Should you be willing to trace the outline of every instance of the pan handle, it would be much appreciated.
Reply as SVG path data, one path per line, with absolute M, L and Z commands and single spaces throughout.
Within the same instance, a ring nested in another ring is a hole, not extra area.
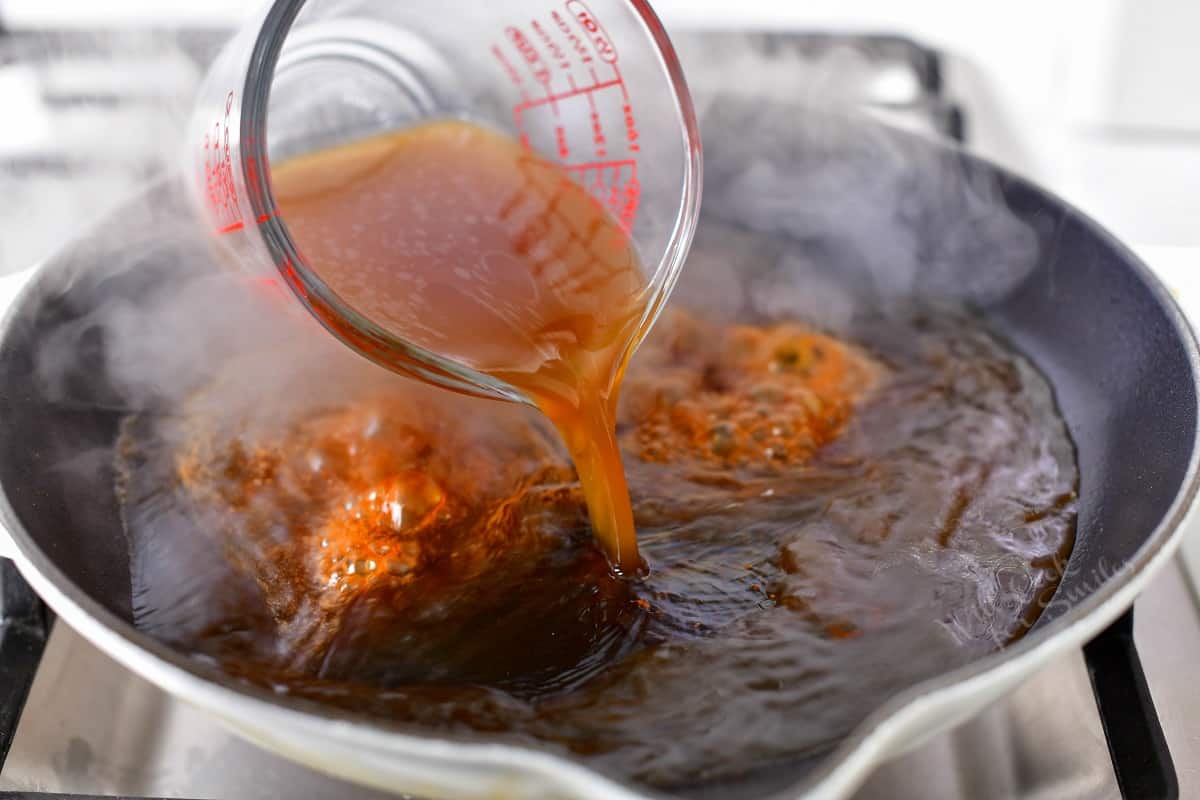
M 1083 652 L 1117 781 L 1123 798 L 1130 800 L 1176 800 L 1179 796 L 1177 775 L 1142 668 L 1133 637 L 1134 612 L 1131 608 L 1084 647 Z
M 5 559 L 15 560 L 17 552 L 16 546 L 8 530 L 6 519 L 6 514 L 0 512 L 0 560 Z
M 0 319 L 4 324 L 0 326 L 0 333 L 6 328 L 10 309 L 16 299 L 20 295 L 21 291 L 37 271 L 40 264 L 21 271 L 0 276 Z M 13 558 L 17 550 L 5 526 L 3 516 L 0 514 L 0 558 Z
M 16 546 L 8 529 L 4 514 L 0 512 L 0 561 L 7 559 L 16 561 L 17 551 Z

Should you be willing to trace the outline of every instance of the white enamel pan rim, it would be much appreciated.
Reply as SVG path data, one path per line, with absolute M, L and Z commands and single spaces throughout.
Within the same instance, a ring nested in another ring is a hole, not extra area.
M 595 800 L 641 800 L 661 796 L 616 782 L 569 758 L 517 745 L 488 743 L 481 737 L 441 737 L 402 731 L 339 712 L 313 713 L 271 701 L 266 691 L 221 683 L 199 675 L 200 666 L 136 630 L 96 603 L 63 575 L 21 527 L 0 485 L 0 521 L 7 530 L 14 560 L 35 591 L 78 633 L 132 671 L 178 697 L 218 717 L 238 733 L 296 760 L 356 782 L 396 791 L 424 790 L 437 797 L 449 790 L 473 797 L 568 797 Z M 863 722 L 805 781 L 777 796 L 829 800 L 846 797 L 882 761 L 972 713 L 1057 656 L 1086 643 L 1128 608 L 1153 575 L 1169 561 L 1195 512 L 1200 454 L 1195 442 L 1184 479 L 1165 516 L 1130 561 L 1052 623 L 1003 650 L 915 686 L 891 699 Z M 1200 355 L 1193 332 L 1168 291 L 1138 258 L 1127 256 L 1168 313 L 1186 351 L 1194 385 L 1200 375 Z M 16 307 L 31 293 L 27 284 L 6 313 L 0 336 L 6 335 Z M 406 774 L 421 775 L 417 784 L 401 783 Z M 380 766 L 379 758 L 394 758 L 395 769 Z

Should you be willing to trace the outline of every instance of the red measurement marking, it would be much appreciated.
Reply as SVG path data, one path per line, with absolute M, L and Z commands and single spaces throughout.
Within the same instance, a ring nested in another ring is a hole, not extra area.
M 593 92 L 587 92 L 587 98 L 590 106 L 594 115 L 597 109 L 595 97 Z M 571 84 L 574 89 L 575 87 L 573 80 Z
M 627 88 L 624 83 L 619 67 L 614 62 L 611 66 L 614 73 L 617 77 L 616 78 L 620 83 L 623 97 L 626 104 L 628 104 L 630 100 Z
M 531 27 L 538 36 L 552 59 L 557 62 L 560 69 L 567 70 L 571 66 L 562 47 L 552 39 L 549 32 L 537 21 L 535 20 L 530 23 Z
M 550 82 L 550 69 L 542 60 L 539 53 L 522 31 L 515 27 L 510 26 L 504 30 L 510 41 L 524 59 L 536 81 L 545 85 Z
M 640 201 L 640 183 L 636 180 L 636 172 L 624 185 L 624 202 L 617 213 L 624 229 L 628 232 L 632 227 Z
M 593 140 L 596 150 L 597 157 L 602 158 L 607 156 L 606 144 L 607 140 L 605 136 L 602 122 L 598 113 L 594 109 L 591 113 Z
M 581 171 L 597 169 L 628 167 L 636 171 L 637 162 L 633 159 L 625 159 L 621 160 L 597 161 L 574 165 L 563 165 L 563 168 L 572 171 Z
M 631 158 L 619 160 L 596 161 L 572 165 L 563 165 L 563 169 L 581 175 L 580 180 L 600 203 L 608 208 L 617 219 L 622 229 L 627 233 L 631 232 L 640 202 L 640 184 L 637 179 L 637 162 Z M 591 171 L 590 180 L 582 180 Z
M 569 157 L 570 153 L 569 147 L 566 140 L 566 133 L 565 128 L 561 125 L 557 125 L 555 131 L 558 155 L 563 160 Z
M 518 86 L 523 83 L 523 79 L 518 71 L 506 57 L 501 49 L 498 45 L 494 45 L 491 50 L 492 54 L 499 62 L 512 83 Z
M 567 38 L 568 43 L 583 64 L 590 64 L 593 59 L 592 53 L 582 37 L 571 27 L 567 19 L 555 9 L 550 15 L 562 34 Z
M 514 129 L 522 147 L 533 153 L 534 140 L 543 152 L 553 153 L 562 166 L 587 191 L 591 201 L 611 212 L 627 235 L 631 231 L 641 199 L 635 157 L 619 158 L 627 153 L 632 156 L 640 151 L 640 136 L 628 90 L 618 68 L 618 54 L 614 42 L 583 0 L 559 0 L 561 7 L 549 10 L 549 17 L 504 29 L 504 40 L 492 48 L 492 54 L 522 98 L 512 108 Z M 560 104 L 581 96 L 588 98 L 588 116 L 573 123 L 582 131 L 556 119 L 528 117 L 528 113 L 547 106 L 558 117 Z M 569 136 L 590 137 L 593 162 L 567 164 L 573 153 L 578 157 L 582 142 L 570 143 Z M 623 99 L 622 104 L 598 102 L 595 93 L 619 88 Z M 531 85 L 530 73 L 542 90 L 525 91 Z M 620 153 L 614 151 L 614 142 L 624 143 Z M 600 62 L 607 63 L 611 70 L 599 69 Z
M 568 0 L 565 4 L 566 9 L 585 34 L 600 59 L 614 65 L 618 59 L 616 48 L 611 39 L 585 4 L 579 0 Z
M 230 122 L 234 101 L 234 92 L 227 94 L 223 117 L 214 123 L 211 131 L 205 134 L 203 147 L 205 151 L 204 160 L 204 190 L 206 203 L 213 217 L 217 234 L 226 234 L 244 228 L 234 177 L 230 136 Z
M 626 136 L 630 150 L 635 152 L 640 150 L 640 146 L 638 143 L 639 136 L 634 116 L 630 106 L 627 103 L 624 107 L 624 117 L 626 129 Z
M 523 149 L 528 152 L 532 152 L 533 150 L 528 133 L 524 128 L 523 117 L 518 109 L 514 107 L 513 115 L 514 125 L 518 133 L 518 138 Z
M 262 224 L 272 218 L 273 214 L 271 213 L 264 213 L 259 216 L 256 220 L 258 224 Z
M 620 188 L 615 181 L 609 188 L 608 198 L 606 198 L 606 202 L 609 208 L 619 208 Z
M 518 112 L 553 102 L 558 102 L 620 84 L 619 80 L 612 81 L 602 82 L 587 86 L 575 88 L 568 91 L 555 94 L 550 94 L 542 98 L 533 98 L 523 102 L 513 108 Z

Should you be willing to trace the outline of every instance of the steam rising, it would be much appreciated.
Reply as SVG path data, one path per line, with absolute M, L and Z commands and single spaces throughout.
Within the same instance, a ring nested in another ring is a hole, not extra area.
M 705 150 L 703 218 L 677 300 L 730 314 L 750 312 L 769 319 L 796 316 L 836 332 L 848 332 L 861 315 L 903 311 L 917 297 L 924 303 L 985 306 L 999 300 L 1022 283 L 1038 262 L 1036 235 L 1006 207 L 996 172 L 971 166 L 967 158 L 947 147 L 929 147 L 921 136 L 878 123 L 874 114 L 890 107 L 918 107 L 923 100 L 902 46 L 884 41 L 870 57 L 854 46 L 747 32 L 736 36 L 680 35 L 675 42 L 696 102 Z M 902 121 L 903 112 L 887 118 Z
M 702 270 L 726 274 L 705 276 L 700 298 L 683 289 L 688 302 L 721 303 L 730 311 L 747 308 L 768 319 L 796 316 L 836 332 L 848 332 L 857 315 L 906 310 L 913 302 L 985 306 L 1000 299 L 1020 285 L 1036 264 L 1037 244 L 1034 232 L 1007 209 L 994 173 L 971 167 L 964 157 L 950 149 L 932 148 L 911 134 L 900 133 L 835 104 L 784 106 L 724 95 L 708 102 L 702 121 L 706 147 L 704 216 L 684 284 Z M 717 282 L 730 291 L 712 291 Z
M 852 333 L 856 318 L 906 308 L 913 300 L 986 305 L 1016 288 L 1037 262 L 1034 234 L 1005 207 L 994 173 L 971 168 L 958 154 L 926 144 L 868 119 L 851 107 L 863 98 L 853 94 L 872 69 L 844 51 L 832 50 L 823 59 L 799 58 L 777 42 L 749 37 L 681 38 L 679 47 L 700 112 L 705 154 L 704 216 L 674 300 L 719 317 L 798 318 L 837 333 Z M 280 286 L 272 291 L 223 263 L 189 204 L 183 179 L 175 174 L 186 106 L 187 69 L 167 87 L 181 96 L 140 109 L 142 131 L 159 131 L 160 140 L 142 146 L 144 174 L 157 169 L 166 175 L 55 260 L 70 264 L 63 274 L 91 285 L 113 278 L 131 287 L 124 295 L 110 296 L 40 343 L 37 372 L 50 397 L 74 405 L 93 403 L 132 411 L 169 408 L 221 373 L 232 403 L 255 413 L 268 404 L 278 416 L 311 396 L 330 394 L 329 381 L 301 390 L 298 363 L 332 363 L 358 377 L 376 372 L 333 342 Z M 174 64 L 195 64 L 197 77 L 214 43 L 180 43 L 170 37 L 142 35 L 135 42 L 98 39 L 89 45 L 98 52 L 154 52 Z M 81 349 L 103 341 L 103 390 L 79 380 Z M 736 76 L 756 74 L 751 86 Z

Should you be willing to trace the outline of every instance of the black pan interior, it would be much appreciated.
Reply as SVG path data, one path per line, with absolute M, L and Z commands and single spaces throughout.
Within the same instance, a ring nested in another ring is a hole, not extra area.
M 763 271 L 819 262 L 862 295 L 912 295 L 971 305 L 1041 368 L 1052 382 L 1078 451 L 1082 495 L 1077 544 L 1065 577 L 1040 626 L 1111 579 L 1158 525 L 1186 477 L 1196 431 L 1197 398 L 1186 339 L 1168 302 L 1130 253 L 1087 219 L 1043 191 L 940 144 L 905 135 L 884 134 L 861 122 L 847 135 L 779 135 L 797 124 L 787 113 L 729 113 L 715 106 L 706 113 L 706 213 L 677 297 L 707 302 L 714 297 L 706 266 L 714 261 L 755 261 Z M 143 229 L 71 246 L 44 270 L 12 315 L 0 345 L 0 485 L 30 542 L 44 553 L 79 589 L 121 619 L 131 619 L 129 556 L 114 494 L 112 450 L 119 422 L 133 408 L 109 380 L 104 328 L 86 324 L 93 308 L 117 301 L 137 309 L 138 298 L 172 280 L 186 286 L 178 266 L 208 245 L 193 235 L 130 250 L 129 240 L 154 241 Z M 988 279 L 998 268 L 995 237 L 1012 231 L 995 221 L 1005 215 L 1026 231 L 1014 257 L 1029 260 L 1009 283 Z M 881 277 L 876 252 L 912 252 L 924 270 L 893 286 Z M 764 151 L 786 166 L 754 177 L 775 201 L 764 209 L 745 206 L 743 184 Z M 167 184 L 136 200 L 118 216 L 132 221 L 151 210 L 187 213 Z M 804 768 L 794 765 L 754 784 L 705 788 L 706 796 L 745 796 L 787 783 Z M 38 360 L 41 343 L 66 336 L 73 342 L 71 358 L 48 380 Z M 813 201 L 822 190 L 859 195 L 857 204 L 844 208 L 831 229 Z M 751 292 L 756 278 L 749 274 L 721 292 Z M 893 198 L 878 196 L 880 173 L 889 173 Z M 896 209 L 882 217 L 871 210 L 892 201 Z M 872 240 L 876 249 L 864 254 L 854 242 Z M 839 162 L 858 166 L 838 171 Z
M 1017 291 L 986 311 L 992 323 L 1049 376 L 1077 447 L 1081 479 L 1077 542 L 1059 591 L 1037 624 L 1042 627 L 1100 586 L 1126 564 L 1160 520 L 1179 489 L 1195 444 L 1197 404 L 1195 384 L 1184 337 L 1173 321 L 1163 295 L 1150 289 L 1135 257 L 1108 234 L 1040 190 L 1021 181 L 1008 180 L 1003 194 L 1010 207 L 1037 232 L 1041 256 L 1037 269 Z

